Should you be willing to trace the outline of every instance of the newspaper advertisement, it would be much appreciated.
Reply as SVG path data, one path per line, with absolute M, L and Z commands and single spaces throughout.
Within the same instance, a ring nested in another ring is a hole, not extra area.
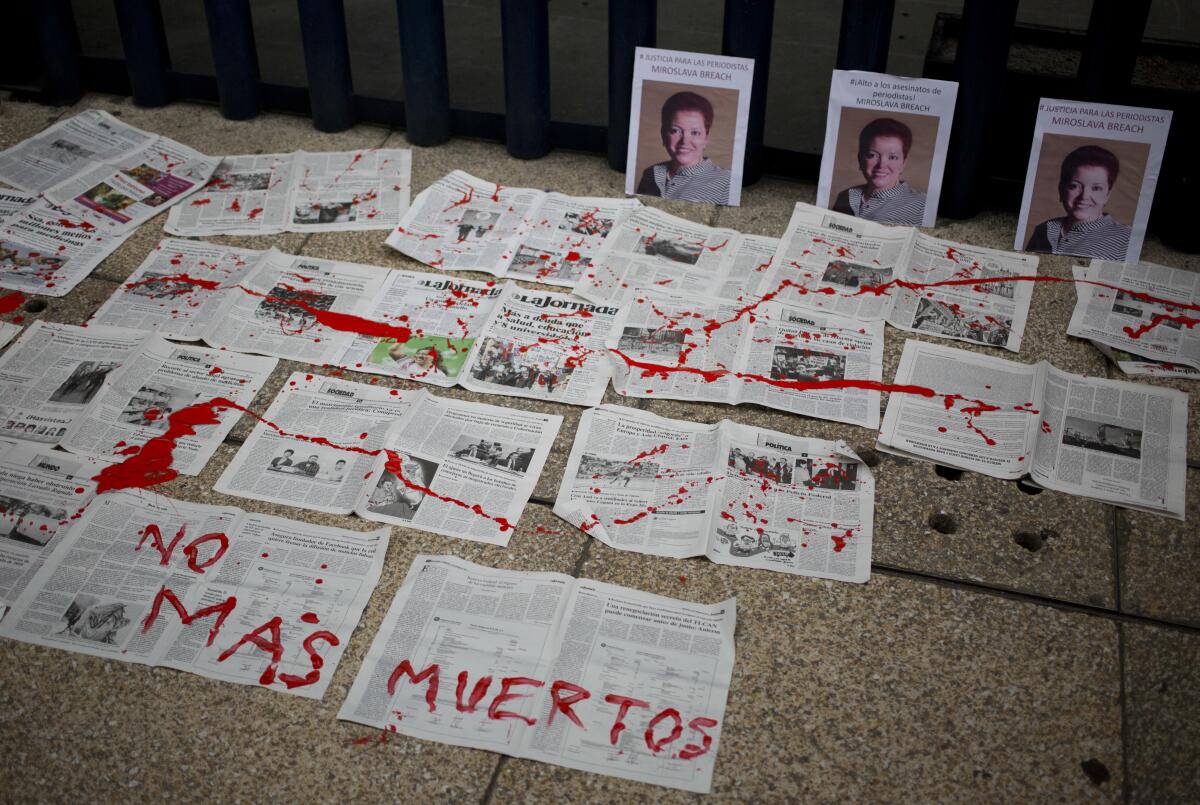
M 863 583 L 869 579 L 873 520 L 874 480 L 867 466 L 843 443 L 800 437 L 724 421 L 711 425 L 666 419 L 643 411 L 602 405 L 583 414 L 554 508 L 555 513 L 611 547 L 656 555 L 679 557 L 705 555 L 715 562 Z
M 298 372 L 291 376 L 213 488 L 227 494 L 334 514 L 351 514 L 365 479 L 371 472 L 390 423 L 400 418 L 424 392 L 404 391 Z
M 82 327 L 39 321 L 34 321 L 0 359 L 0 438 L 49 446 L 59 444 L 71 426 L 87 417 L 90 405 L 104 386 L 108 375 L 136 356 L 150 335 L 143 331 L 104 327 Z
M 197 241 L 168 238 L 161 241 L 127 280 L 93 315 L 89 324 L 151 330 L 165 338 L 183 341 L 203 340 L 213 328 L 219 328 L 234 297 L 243 293 L 235 287 L 244 281 L 264 252 Z
M 1077 301 L 1067 330 L 1068 334 L 1094 341 L 1153 362 L 1200 369 L 1200 332 L 1195 325 L 1200 322 L 1200 273 L 1146 262 L 1125 264 L 1093 259 L 1089 268 L 1073 267 Z
M 713 228 L 671 215 L 651 207 L 637 209 L 608 237 L 589 270 L 584 272 L 573 289 L 576 294 L 590 301 L 620 304 L 644 288 L 695 294 L 709 294 L 720 287 L 727 267 L 726 255 L 736 253 L 741 235 L 734 230 Z
M 271 234 L 287 231 L 297 232 L 390 229 L 397 225 L 408 206 L 411 186 L 411 151 L 406 149 L 368 149 L 343 152 L 295 152 L 287 154 L 227 156 L 223 159 L 211 181 L 191 203 L 171 212 L 166 229 L 170 234 L 203 236 L 222 233 Z
M 872 72 L 835 70 L 832 77 L 823 154 L 817 193 L 817 205 L 877 222 L 914 226 L 934 226 L 958 89 L 957 82 L 896 76 Z
M 375 460 L 374 469 L 359 494 L 355 511 L 366 519 L 419 529 L 448 536 L 506 546 L 540 475 L 562 422 L 562 416 L 441 398 L 425 393 L 415 399 L 406 414 L 387 430 L 382 451 Z
M 73 522 L 95 496 L 96 485 L 92 478 L 101 470 L 102 462 L 36 446 L 18 445 L 0 453 L 0 614 L 17 599 L 57 544 L 59 535 L 66 532 Z
M 56 206 L 42 198 L 36 198 L 6 216 L 0 215 L 0 286 L 34 294 L 56 297 L 64 296 L 81 282 L 133 233 L 132 227 L 116 232 L 110 231 L 97 214 L 81 209 L 71 212 Z
M 41 193 L 65 180 L 105 163 L 120 159 L 152 144 L 157 136 L 126 124 L 104 111 L 87 110 L 51 126 L 42 132 L 0 152 L 0 181 L 31 193 Z
M 590 406 L 600 404 L 613 370 L 606 356 L 606 341 L 620 331 L 623 312 L 619 307 L 590 303 L 568 294 L 532 291 L 508 282 L 468 356 L 461 385 L 473 391 Z
M 320 700 L 379 577 L 388 541 L 387 529 L 363 533 L 150 495 L 115 493 L 95 498 L 82 518 L 63 536 L 0 624 L 0 636 L 79 653 L 134 663 L 172 668 L 231 683 L 256 685 Z
M 798 414 L 874 428 L 879 424 L 880 393 L 876 386 L 882 381 L 884 324 L 880 321 L 858 321 L 773 302 L 760 302 L 750 305 L 644 292 L 630 303 L 623 330 L 609 341 L 610 362 L 614 367 L 613 384 L 618 393 L 626 396 L 693 400 L 733 404 L 754 403 Z
M 387 245 L 416 260 L 432 267 L 447 270 L 473 270 L 500 276 L 512 260 L 523 237 L 528 234 L 536 220 L 536 213 L 546 194 L 542 191 L 529 188 L 512 188 L 479 179 L 456 169 L 435 182 L 418 195 L 386 241 Z
M 710 791 L 734 661 L 735 598 L 712 604 L 695 604 L 563 574 L 492 569 L 450 556 L 416 556 L 339 713 L 340 719 L 431 741 L 486 750 L 615 777 L 700 793 Z
M 69 427 L 60 445 L 71 452 L 105 458 L 114 461 L 167 432 L 171 416 L 182 409 L 220 399 L 248 407 L 277 364 L 276 358 L 245 355 L 199 347 L 174 344 L 156 336 L 147 339 L 141 348 L 127 358 L 125 364 L 106 378 L 101 389 Z M 242 415 L 240 410 L 224 408 L 213 411 L 217 423 L 192 426 L 195 433 L 174 439 L 171 468 L 182 475 L 198 475 Z
M 447 387 L 457 384 L 469 351 L 489 317 L 503 288 L 495 283 L 471 281 L 443 275 L 394 270 L 387 272 L 380 294 L 366 300 L 363 317 L 372 321 L 392 320 L 401 323 L 410 331 L 405 338 L 356 334 L 339 363 L 363 372 L 386 375 Z
M 547 193 L 533 216 L 535 222 L 521 240 L 505 270 L 499 275 L 509 278 L 572 288 L 591 266 L 605 240 L 641 203 L 636 199 L 572 197 L 552 192 Z

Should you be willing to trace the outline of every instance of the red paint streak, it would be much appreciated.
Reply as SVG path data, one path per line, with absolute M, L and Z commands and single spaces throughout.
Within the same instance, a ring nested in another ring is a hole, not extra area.
M 10 313 L 18 309 L 26 300 L 25 295 L 18 291 L 13 291 L 0 298 L 0 314 L 5 314 Z
M 264 210 L 260 207 L 251 210 L 247 215 L 248 220 L 253 220 L 257 218 Z
M 235 197 L 232 201 L 228 209 L 234 212 L 241 212 L 241 206 L 239 200 Z
M 88 222 L 82 220 L 79 224 L 74 223 L 67 219 L 63 218 L 58 220 L 58 224 L 64 228 L 71 229 L 79 228 L 88 231 L 95 229 L 95 226 Z
M 664 443 L 657 446 L 649 450 L 640 452 L 640 453 L 626 462 L 631 464 L 636 463 L 642 459 L 665 453 L 669 449 L 669 445 Z
M 191 202 L 191 206 L 203 206 L 207 205 L 211 203 L 211 198 L 206 197 L 204 198 L 197 199 Z
M 97 494 L 126 489 L 140 489 L 168 482 L 178 476 L 178 472 L 172 468 L 173 454 L 180 438 L 195 435 L 198 426 L 219 424 L 218 409 L 231 408 L 246 410 L 231 401 L 219 398 L 207 402 L 195 404 L 175 411 L 167 419 L 167 431 L 150 439 L 122 462 L 104 467 L 98 475 L 93 478 L 97 483 Z
M 223 370 L 219 367 L 213 366 L 208 374 L 211 375 L 215 375 L 222 374 Z
M 706 245 L 704 248 L 710 251 L 715 252 L 723 248 L 728 245 L 729 239 L 727 238 L 726 240 L 719 244 L 710 247 Z
M 459 200 L 450 203 L 442 212 L 447 212 L 451 209 L 471 203 L 473 199 L 474 188 L 469 186 L 467 190 Z
M 364 318 L 356 315 L 323 310 L 310 305 L 299 298 L 283 299 L 250 289 L 241 285 L 236 286 L 247 294 L 269 301 L 288 304 L 297 307 L 315 317 L 318 323 L 330 329 L 342 332 L 349 332 L 377 338 L 391 338 L 400 343 L 407 342 L 411 336 L 410 328 Z
M 1200 323 L 1200 319 L 1180 314 L 1176 315 L 1161 313 L 1153 316 L 1150 322 L 1140 325 L 1136 329 L 1128 326 L 1123 327 L 1124 332 L 1131 338 L 1137 339 L 1161 324 L 1168 321 L 1176 322 L 1191 329 Z
M 213 280 L 195 278 L 186 273 L 181 274 L 166 275 L 159 277 L 149 277 L 125 284 L 124 288 L 128 290 L 156 283 L 177 283 L 186 287 L 180 288 L 172 291 L 172 295 L 180 295 L 187 294 L 196 288 L 212 291 L 220 290 L 220 282 Z
M 495 183 L 495 190 L 491 196 L 491 200 L 494 202 L 500 202 L 499 194 L 502 189 L 502 185 L 499 183 Z
M 564 261 L 569 262 L 575 262 L 581 260 L 581 254 L 577 251 L 569 251 L 564 258 Z

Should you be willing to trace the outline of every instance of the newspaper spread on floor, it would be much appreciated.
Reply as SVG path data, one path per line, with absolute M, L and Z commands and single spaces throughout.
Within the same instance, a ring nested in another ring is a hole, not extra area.
M 711 425 L 668 419 L 627 407 L 605 405 L 583 413 L 554 507 L 555 513 L 611 547 L 662 556 L 681 557 L 706 555 L 714 562 L 852 582 L 865 582 L 869 579 L 873 528 L 874 480 L 869 468 L 843 443 L 795 436 L 723 420 Z
M 1067 334 L 1091 340 L 1142 358 L 1146 361 L 1200 369 L 1200 293 L 1200 273 L 1146 262 L 1130 264 L 1093 260 L 1088 268 L 1073 267 L 1077 302 L 1067 329 Z
M 166 432 L 171 414 L 191 405 L 221 398 L 248 406 L 277 364 L 277 360 L 172 343 L 145 331 L 93 326 L 88 328 L 37 322 L 0 359 L 0 378 L 8 384 L 0 394 L 0 434 L 21 441 L 62 446 L 73 452 L 115 460 L 136 450 L 147 441 Z M 181 436 L 176 442 L 172 468 L 183 475 L 198 475 L 241 415 L 236 409 L 217 412 L 217 424 L 196 426 L 194 435 Z
M 426 740 L 486 750 L 585 771 L 700 793 L 710 791 L 733 667 L 736 599 L 710 604 L 694 604 L 565 574 L 492 569 L 450 556 L 416 556 L 339 713 L 339 718 Z
M 749 235 L 742 235 L 732 252 L 726 256 L 727 265 L 720 288 L 716 294 L 719 298 L 745 303 L 757 300 L 772 289 L 765 285 L 779 245 L 778 238 Z
M 621 332 L 624 311 L 619 307 L 588 302 L 568 294 L 534 291 L 506 282 L 503 290 L 471 349 L 460 382 L 462 386 L 473 391 L 590 406 L 600 404 L 612 374 L 606 344 Z
M 767 300 L 749 304 L 645 290 L 629 302 L 623 328 L 611 336 L 608 345 L 614 371 L 613 384 L 619 395 L 735 404 L 754 403 L 798 414 L 849 423 L 875 429 L 879 425 L 880 392 L 870 386 L 882 380 L 884 326 L 882 321 L 860 321 Z
M 642 205 L 635 199 L 576 197 L 529 188 L 515 188 L 485 181 L 456 169 L 420 193 L 387 240 L 388 245 L 429 266 L 449 270 L 475 270 L 499 276 L 571 287 L 589 267 L 608 235 L 631 213 Z
M 321 699 L 379 577 L 388 543 L 388 529 L 363 533 L 153 495 L 121 493 L 99 495 L 58 543 L 0 623 L 0 636 L 60 649 L 133 663 L 172 668 L 227 682 L 260 685 L 307 698 Z
M 407 210 L 410 196 L 412 151 L 405 149 L 368 149 L 342 152 L 295 152 L 283 154 L 224 156 L 207 186 L 190 202 L 171 211 L 165 230 L 175 235 L 250 234 L 271 234 L 287 231 L 300 232 L 393 229 Z
M 573 289 L 576 294 L 595 302 L 620 303 L 634 296 L 642 288 L 666 290 L 686 294 L 712 294 L 722 287 L 730 270 L 732 255 L 737 253 L 741 234 L 731 229 L 713 228 L 648 207 L 636 209 L 620 226 L 615 228 L 593 260 L 591 268 L 582 274 Z
M 382 450 L 354 509 L 363 518 L 506 547 L 541 473 L 562 422 L 561 416 L 437 397 L 422 391 L 414 400 L 407 413 L 387 430 Z
M 1019 351 L 1032 297 L 1032 282 L 1013 279 L 1037 274 L 1038 258 L 1031 255 L 983 248 L 937 238 L 909 227 L 892 227 L 798 203 L 762 286 L 782 301 L 866 320 L 883 319 L 898 329 Z
M 916 384 L 928 390 L 891 393 L 878 440 L 879 449 L 1002 478 L 1018 478 L 1028 473 L 1034 482 L 1051 489 L 1184 519 L 1188 394 L 1172 389 L 1065 373 L 1046 362 L 1028 365 L 909 339 L 905 345 L 895 380 L 896 385 Z

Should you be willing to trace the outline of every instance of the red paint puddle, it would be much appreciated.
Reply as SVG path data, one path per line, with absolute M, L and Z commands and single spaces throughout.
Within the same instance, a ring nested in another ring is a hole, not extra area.
M 25 295 L 19 291 L 13 291 L 0 297 L 0 314 L 5 314 L 10 313 L 18 309 L 26 300 Z

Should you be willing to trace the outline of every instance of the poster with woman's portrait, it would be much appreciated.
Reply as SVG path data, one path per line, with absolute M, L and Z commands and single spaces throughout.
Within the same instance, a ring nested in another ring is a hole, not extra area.
M 934 226 L 957 93 L 957 83 L 930 79 L 901 77 L 869 72 L 834 70 L 816 205 L 879 223 L 915 226 Z
M 1041 99 L 1014 247 L 1030 251 L 1088 257 L 1123 262 L 1138 261 L 1172 115 L 1171 111 L 1049 99 Z
M 754 62 L 749 59 L 637 47 L 631 106 L 626 186 L 626 193 L 725 205 L 739 205 Z

